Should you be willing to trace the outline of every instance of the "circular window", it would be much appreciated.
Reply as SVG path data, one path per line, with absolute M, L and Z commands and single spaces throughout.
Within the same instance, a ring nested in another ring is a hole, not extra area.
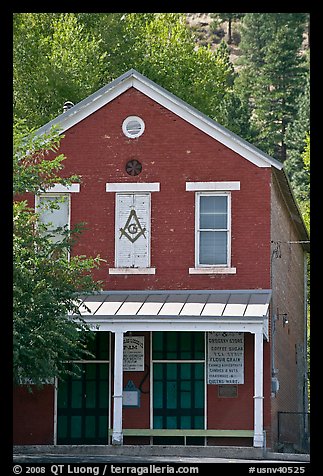
M 143 121 L 140 117 L 134 116 L 128 116 L 123 122 L 122 126 L 122 130 L 125 135 L 130 138 L 136 138 L 142 135 L 144 131 L 145 127 L 145 125 Z
M 136 176 L 140 174 L 142 170 L 142 164 L 137 160 L 131 160 L 127 162 L 126 167 L 126 171 L 129 175 L 134 176 Z

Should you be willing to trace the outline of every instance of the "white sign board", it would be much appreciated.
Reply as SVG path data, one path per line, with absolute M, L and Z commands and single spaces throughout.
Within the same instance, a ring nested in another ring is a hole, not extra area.
M 244 384 L 244 332 L 208 332 L 208 357 L 207 364 L 208 384 L 217 384 L 221 385 L 226 384 Z
M 144 336 L 124 336 L 124 345 L 123 368 L 124 371 L 144 371 Z

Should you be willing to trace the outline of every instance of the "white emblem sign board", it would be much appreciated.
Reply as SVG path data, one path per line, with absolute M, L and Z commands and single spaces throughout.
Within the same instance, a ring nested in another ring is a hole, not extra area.
M 244 332 L 208 332 L 208 357 L 207 364 L 208 384 L 217 384 L 221 385 L 226 384 L 244 384 Z
M 124 345 L 123 368 L 124 371 L 144 371 L 144 336 L 124 336 Z

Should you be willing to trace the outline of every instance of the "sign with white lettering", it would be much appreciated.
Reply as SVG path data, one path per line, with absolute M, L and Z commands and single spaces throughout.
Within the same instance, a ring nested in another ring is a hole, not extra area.
M 123 368 L 124 371 L 144 371 L 144 336 L 124 336 L 124 345 Z
M 240 332 L 208 332 L 208 355 L 207 366 L 208 384 L 216 384 L 220 385 L 227 384 L 244 384 L 244 333 Z

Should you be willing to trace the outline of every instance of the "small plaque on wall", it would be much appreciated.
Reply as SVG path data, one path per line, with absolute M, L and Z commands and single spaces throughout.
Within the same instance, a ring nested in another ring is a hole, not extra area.
M 219 385 L 218 388 L 218 397 L 229 398 L 236 398 L 238 395 L 238 389 L 237 385 Z
M 144 371 L 144 336 L 124 336 L 124 346 L 123 369 L 125 371 Z

